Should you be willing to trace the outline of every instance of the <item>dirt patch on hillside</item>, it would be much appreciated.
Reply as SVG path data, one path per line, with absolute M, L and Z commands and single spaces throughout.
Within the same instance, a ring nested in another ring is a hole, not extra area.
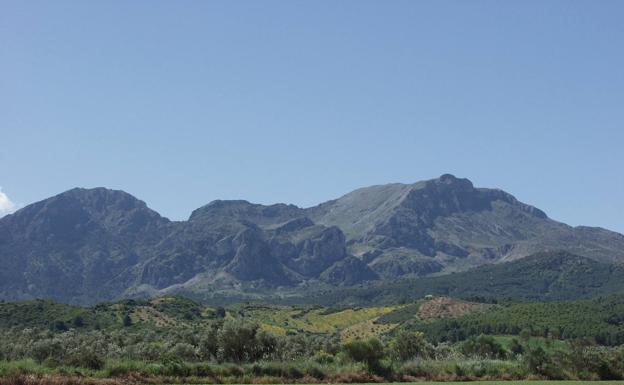
M 477 311 L 484 311 L 491 305 L 469 302 L 447 297 L 436 297 L 431 299 L 423 301 L 420 305 L 416 316 L 421 319 L 425 320 L 430 319 L 449 317 L 455 317 L 460 316 Z

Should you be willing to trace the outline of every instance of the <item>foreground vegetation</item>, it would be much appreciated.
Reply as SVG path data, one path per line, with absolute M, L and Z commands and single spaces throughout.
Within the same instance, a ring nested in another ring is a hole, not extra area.
M 75 307 L 44 301 L 0 304 L 0 383 L 6 384 L 211 383 L 284 383 L 503 380 L 619 380 L 624 378 L 624 346 L 617 343 L 622 325 L 621 297 L 547 305 L 537 304 L 485 304 L 438 297 L 403 305 L 366 308 L 332 309 L 309 306 L 238 305 L 226 308 L 206 307 L 182 297 L 168 297 L 145 301 L 127 301 L 101 304 L 92 308 Z M 603 338 L 605 330 L 616 337 Z

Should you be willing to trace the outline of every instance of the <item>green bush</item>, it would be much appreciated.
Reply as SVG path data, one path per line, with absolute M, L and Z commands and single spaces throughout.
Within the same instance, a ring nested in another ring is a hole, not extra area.
M 239 322 L 228 322 L 219 331 L 217 335 L 218 347 L 217 356 L 220 361 L 239 362 L 252 361 L 258 358 L 261 354 L 261 350 L 256 337 L 258 330 L 258 326 L 254 324 L 246 324 Z
M 368 365 L 378 363 L 384 356 L 384 349 L 380 341 L 375 338 L 364 340 L 352 340 L 345 342 L 342 346 L 342 351 L 353 361 L 366 363 Z
M 378 339 L 374 338 L 371 338 L 366 340 L 353 340 L 345 342 L 342 346 L 342 351 L 347 357 L 356 362 L 360 362 L 366 364 L 368 370 L 375 374 L 387 376 L 391 373 L 391 367 L 388 365 L 383 365 L 382 360 L 385 356 L 384 347 Z
M 69 356 L 66 362 L 68 365 L 73 366 L 85 368 L 95 370 L 99 370 L 104 367 L 105 363 L 102 357 L 91 351 L 85 352 L 80 352 L 76 354 Z
M 428 358 L 432 356 L 433 352 L 433 347 L 426 341 L 423 332 L 416 332 L 400 331 L 393 340 L 390 347 L 391 353 L 393 358 L 400 361 L 405 361 L 417 358 Z
M 59 340 L 53 339 L 48 338 L 37 341 L 33 343 L 30 352 L 30 356 L 40 363 L 50 357 L 54 358 L 63 355 L 63 348 Z
M 467 355 L 474 355 L 479 357 L 492 359 L 495 358 L 502 359 L 507 357 L 507 352 L 499 342 L 492 336 L 481 335 L 477 337 L 472 337 L 466 341 L 461 346 L 461 351 Z
M 320 364 L 329 364 L 334 363 L 335 359 L 335 356 L 331 354 L 324 351 L 317 351 L 312 358 L 313 361 Z

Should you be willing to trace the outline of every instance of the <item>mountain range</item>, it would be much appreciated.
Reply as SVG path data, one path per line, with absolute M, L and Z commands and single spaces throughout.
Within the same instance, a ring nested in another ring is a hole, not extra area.
M 68 303 L 87 304 L 129 296 L 150 296 L 180 292 L 202 294 L 222 291 L 243 292 L 332 288 L 448 274 L 516 260 L 540 252 L 561 251 L 585 257 L 606 266 L 624 262 L 624 235 L 595 227 L 572 227 L 549 218 L 543 211 L 519 201 L 509 193 L 496 189 L 477 188 L 468 180 L 445 174 L 438 178 L 411 184 L 388 184 L 358 189 L 337 199 L 308 208 L 285 204 L 262 205 L 240 200 L 218 200 L 196 209 L 186 221 L 170 221 L 149 208 L 145 203 L 122 191 L 99 188 L 88 189 L 76 188 L 28 206 L 0 219 L 0 299 L 16 300 L 45 297 Z

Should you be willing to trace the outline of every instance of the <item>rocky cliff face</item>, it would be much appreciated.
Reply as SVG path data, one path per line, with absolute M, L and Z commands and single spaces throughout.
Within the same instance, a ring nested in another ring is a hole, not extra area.
M 442 271 L 456 271 L 490 263 L 515 259 L 546 250 L 566 250 L 602 261 L 611 262 L 624 258 L 623 236 L 603 229 L 592 228 L 593 235 L 588 235 L 588 228 L 574 228 L 550 219 L 543 211 L 523 203 L 504 191 L 493 189 L 475 188 L 469 180 L 446 174 L 437 179 L 410 184 L 393 184 L 359 189 L 342 197 L 307 210 L 308 215 L 317 223 L 339 226 L 347 235 L 350 252 L 365 261 L 379 275 L 386 278 L 408 275 L 420 276 Z
M 294 287 L 311 283 L 339 286 L 351 285 L 373 280 L 393 280 L 397 278 L 463 270 L 476 266 L 520 258 L 535 252 L 562 249 L 608 263 L 624 260 L 624 236 L 602 229 L 582 227 L 574 228 L 550 219 L 541 210 L 517 201 L 513 196 L 500 190 L 475 188 L 469 180 L 444 175 L 437 179 L 410 184 L 393 184 L 359 189 L 335 200 L 307 209 L 285 204 L 265 206 L 242 201 L 216 201 L 194 211 L 188 221 L 172 222 L 152 211 L 141 201 L 124 192 L 104 189 L 74 189 L 24 208 L 0 220 L 0 298 L 13 299 L 48 297 L 67 302 L 88 303 L 119 297 L 138 288 L 149 294 L 179 290 L 198 291 L 219 289 L 238 290 L 244 285 L 260 288 Z

